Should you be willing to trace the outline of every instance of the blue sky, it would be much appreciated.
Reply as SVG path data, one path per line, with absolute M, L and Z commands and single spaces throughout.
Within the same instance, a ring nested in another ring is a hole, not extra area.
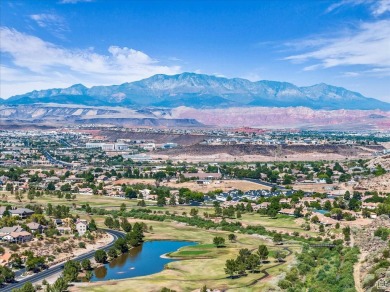
M 323 0 L 215 1 L 171 1 L 77 0 L 1 0 L 0 5 L 0 49 L 1 55 L 0 96 L 4 98 L 33 90 L 69 86 L 76 83 L 81 83 L 87 86 L 118 84 L 138 80 L 158 73 L 173 74 L 184 72 L 195 72 L 230 77 L 240 77 L 252 80 L 274 80 L 291 82 L 299 86 L 305 86 L 323 82 L 360 92 L 365 95 L 390 102 L 390 0 L 347 0 L 327 1 Z

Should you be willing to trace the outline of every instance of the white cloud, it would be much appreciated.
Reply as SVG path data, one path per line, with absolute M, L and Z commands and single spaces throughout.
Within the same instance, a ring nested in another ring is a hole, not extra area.
M 329 13 L 339 9 L 342 7 L 347 6 L 353 6 L 364 5 L 368 7 L 372 15 L 376 17 L 380 16 L 386 13 L 386 12 L 390 12 L 390 0 L 343 0 L 341 1 L 333 4 L 327 8 L 326 13 Z
M 75 4 L 81 2 L 92 2 L 95 0 L 62 0 L 58 3 L 65 4 Z
M 64 37 L 64 33 L 68 31 L 69 31 L 68 25 L 67 24 L 64 18 L 58 15 L 51 13 L 43 13 L 41 14 L 34 14 L 30 15 L 30 18 L 35 21 L 38 26 L 47 30 L 52 34 L 57 37 L 63 39 Z
M 178 74 L 182 69 L 178 66 L 168 66 L 160 65 L 158 61 L 140 51 L 125 47 L 109 46 L 107 54 L 98 54 L 92 48 L 86 50 L 76 49 L 67 49 L 45 41 L 37 37 L 30 35 L 5 27 L 0 27 L 0 52 L 12 61 L 8 64 L 2 64 L 1 75 L 8 77 L 1 79 L 0 85 L 1 89 L 0 96 L 4 98 L 17 93 L 23 93 L 29 90 L 51 88 L 56 84 L 63 86 L 69 86 L 75 83 L 82 83 L 88 86 L 118 84 L 137 80 L 157 74 Z M 22 92 L 17 88 L 23 88 Z
M 362 23 L 357 30 L 336 37 L 317 39 L 312 40 L 312 42 L 306 40 L 301 42 L 297 42 L 296 46 L 302 50 L 306 49 L 306 52 L 286 57 L 285 59 L 298 63 L 309 62 L 314 62 L 314 64 L 305 67 L 304 70 L 313 70 L 323 68 L 329 68 L 339 66 L 364 65 L 370 68 L 386 68 L 382 71 L 387 74 L 390 63 L 390 20 L 381 20 L 376 22 L 366 23 Z
M 372 7 L 371 10 L 374 16 L 378 16 L 383 14 L 387 12 L 390 12 L 390 0 L 384 0 L 380 1 L 376 1 Z

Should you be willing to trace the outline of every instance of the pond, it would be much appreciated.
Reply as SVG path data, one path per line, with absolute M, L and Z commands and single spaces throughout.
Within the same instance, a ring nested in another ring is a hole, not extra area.
M 150 275 L 151 274 L 157 273 L 163 270 L 165 265 L 176 260 L 167 258 L 162 258 L 161 255 L 178 250 L 180 247 L 195 245 L 195 242 L 181 241 L 148 241 L 137 247 L 133 248 L 128 252 L 123 254 L 112 261 L 98 268 L 94 269 L 93 277 L 92 277 L 91 282 L 121 279 Z

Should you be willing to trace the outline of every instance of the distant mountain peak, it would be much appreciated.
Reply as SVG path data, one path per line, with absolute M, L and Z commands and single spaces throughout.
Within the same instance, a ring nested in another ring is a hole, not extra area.
M 217 108 L 258 106 L 269 107 L 295 107 L 302 106 L 314 109 L 361 109 L 366 110 L 373 109 L 390 110 L 390 104 L 371 98 L 365 97 L 359 93 L 347 90 L 347 89 L 322 83 L 304 87 L 299 87 L 291 83 L 266 80 L 262 80 L 254 82 L 239 78 L 227 78 L 210 75 L 185 72 L 180 74 L 172 75 L 158 74 L 142 80 L 138 81 L 109 86 L 96 86 L 88 88 L 82 84 L 76 84 L 64 89 L 54 89 L 35 91 L 21 95 L 15 96 L 0 103 L 7 104 L 58 103 L 68 104 L 72 103 L 85 105 L 104 106 L 147 107 L 161 107 L 172 108 L 180 106 L 199 108 Z

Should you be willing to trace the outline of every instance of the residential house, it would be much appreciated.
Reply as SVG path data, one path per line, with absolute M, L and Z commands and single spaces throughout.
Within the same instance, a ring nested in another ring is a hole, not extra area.
M 32 240 L 32 234 L 26 231 L 20 231 L 18 232 L 12 232 L 2 237 L 2 240 L 5 241 L 16 243 L 22 243 L 27 242 Z
M 17 226 L 8 227 L 4 227 L 0 229 L 0 237 L 4 236 L 13 232 L 17 232 L 26 231 L 19 225 L 15 225 Z
M 21 219 L 25 219 L 29 217 L 34 214 L 34 211 L 27 208 L 13 208 L 8 210 L 11 216 L 19 216 Z M 1 206 L 3 207 L 0 207 L 0 218 L 2 218 L 5 211 L 6 211 L 6 207 L 5 206 Z
M 268 207 L 271 203 L 269 202 L 264 202 L 258 205 L 259 207 L 259 209 L 267 209 Z
M 53 219 L 53 221 L 56 227 L 63 226 L 63 222 L 62 219 L 60 219 L 56 218 L 58 219 Z
M 77 231 L 80 236 L 84 235 L 87 231 L 88 227 L 88 223 L 87 220 L 78 219 L 75 226 Z
M 62 234 L 68 233 L 70 234 L 72 233 L 72 229 L 70 227 L 58 226 L 56 229 Z
M 362 205 L 362 209 L 374 210 L 378 207 L 379 203 L 363 202 Z
M 280 210 L 279 213 L 280 214 L 291 216 L 292 216 L 296 215 L 294 213 L 295 210 L 291 208 L 284 208 Z
M 46 226 L 44 226 L 38 223 L 34 222 L 31 222 L 27 224 L 27 226 L 33 234 L 37 233 L 39 234 L 43 233 L 44 229 L 46 229 Z

